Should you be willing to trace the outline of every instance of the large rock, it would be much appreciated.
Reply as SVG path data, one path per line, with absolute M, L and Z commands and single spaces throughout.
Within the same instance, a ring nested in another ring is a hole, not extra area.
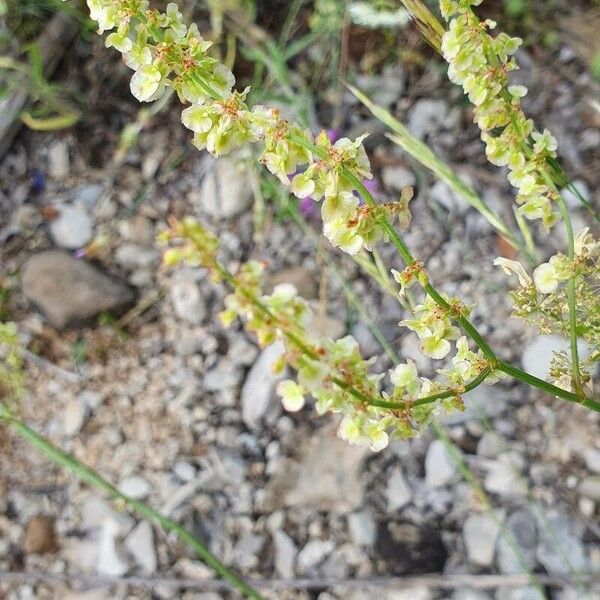
M 241 161 L 227 157 L 218 159 L 204 178 L 200 193 L 200 210 L 208 216 L 219 219 L 225 219 L 232 218 L 244 212 L 251 206 L 253 198 L 252 187 L 249 183 L 249 175 Z
M 133 300 L 133 293 L 128 287 L 103 273 L 83 260 L 77 259 L 63 252 L 50 250 L 32 256 L 24 265 L 22 277 L 22 287 L 24 295 L 41 310 L 51 325 L 60 328 L 81 324 L 102 312 L 120 309 L 130 304 Z
M 318 432 L 306 444 L 302 450 L 298 462 L 288 461 L 271 481 L 266 491 L 268 496 L 267 503 L 271 508 L 278 509 L 284 507 L 312 507 L 318 510 L 342 514 L 346 514 L 361 505 L 363 497 L 363 489 L 361 471 L 363 460 L 369 452 L 366 447 L 350 445 L 336 436 L 334 429 L 327 427 Z

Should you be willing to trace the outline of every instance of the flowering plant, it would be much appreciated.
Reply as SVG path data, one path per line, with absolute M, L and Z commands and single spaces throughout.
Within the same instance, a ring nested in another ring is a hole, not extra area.
M 277 386 L 287 410 L 300 411 L 308 394 L 315 398 L 318 411 L 342 413 L 339 435 L 353 443 L 366 443 L 374 450 L 385 448 L 390 437 L 413 436 L 438 409 L 462 410 L 464 392 L 506 376 L 515 377 L 555 396 L 600 412 L 600 401 L 592 397 L 590 366 L 598 357 L 600 332 L 597 290 L 599 245 L 586 230 L 575 237 L 566 205 L 557 188 L 556 139 L 546 130 L 539 132 L 521 109 L 520 100 L 528 90 L 509 84 L 509 73 L 518 67 L 514 57 L 521 41 L 501 33 L 493 37 L 494 21 L 480 21 L 472 8 L 483 0 L 441 0 L 440 9 L 449 26 L 447 31 L 419 0 L 402 0 L 407 10 L 449 63 L 449 79 L 461 85 L 475 107 L 474 114 L 491 163 L 509 168 L 509 180 L 517 190 L 516 200 L 521 214 L 529 219 L 540 219 L 547 230 L 562 219 L 567 232 L 569 251 L 534 269 L 533 280 L 519 263 L 500 258 L 495 263 L 519 278 L 520 287 L 513 295 L 517 315 L 536 323 L 543 331 L 560 331 L 571 339 L 571 357 L 558 356 L 551 371 L 552 384 L 501 360 L 469 319 L 470 308 L 458 299 L 445 296 L 434 287 L 424 265 L 414 257 L 398 230 L 410 226 L 409 189 L 397 202 L 378 204 L 363 182 L 372 176 L 362 138 L 331 141 L 325 132 L 315 136 L 297 124 L 284 119 L 276 108 L 247 105 L 248 89 L 237 90 L 232 72 L 210 54 L 210 43 L 203 39 L 195 25 L 187 26 L 174 2 L 163 12 L 149 8 L 148 0 L 88 0 L 92 18 L 98 22 L 99 33 L 110 32 L 105 42 L 122 53 L 126 64 L 132 69 L 131 91 L 140 102 L 156 101 L 171 87 L 188 107 L 182 113 L 183 124 L 193 132 L 193 145 L 218 157 L 248 144 L 257 144 L 259 161 L 299 198 L 320 201 L 324 235 L 336 247 L 351 255 L 372 251 L 378 242 L 392 243 L 405 267 L 391 271 L 401 297 L 411 285 L 421 290 L 422 298 L 410 318 L 400 323 L 416 333 L 423 355 L 438 361 L 451 355 L 450 366 L 438 370 L 439 379 L 422 378 L 412 362 L 398 365 L 386 374 L 371 373 L 371 364 L 360 356 L 357 343 L 351 337 L 335 340 L 318 336 L 311 330 L 311 310 L 290 285 L 278 286 L 271 295 L 264 295 L 260 287 L 261 264 L 251 262 L 232 274 L 217 261 L 218 239 L 200 224 L 190 220 L 174 221 L 162 238 L 171 245 L 164 258 L 168 265 L 182 262 L 207 268 L 215 279 L 232 287 L 222 318 L 227 325 L 239 316 L 262 345 L 281 339 L 286 347 L 285 360 L 298 375 Z M 593 349 L 591 360 L 581 363 L 576 340 L 583 334 Z

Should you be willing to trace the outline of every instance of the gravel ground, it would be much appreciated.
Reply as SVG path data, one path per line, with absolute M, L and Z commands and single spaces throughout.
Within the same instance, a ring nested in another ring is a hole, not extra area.
M 343 294 L 342 276 L 396 350 L 427 372 L 433 366 L 417 354 L 415 336 L 396 327 L 404 312 L 394 299 L 383 296 L 349 259 L 334 252 L 269 204 L 264 212 L 256 210 L 245 157 L 215 161 L 190 150 L 174 103 L 152 119 L 125 160 L 112 156 L 122 125 L 134 118 L 138 107 L 123 92 L 123 74 L 96 40 L 93 55 L 77 67 L 89 83 L 90 114 L 74 130 L 61 134 L 23 132 L 0 164 L 1 278 L 11 291 L 9 307 L 28 352 L 27 391 L 21 405 L 22 418 L 133 497 L 144 500 L 201 537 L 222 561 L 249 577 L 268 580 L 301 578 L 324 583 L 311 593 L 267 590 L 266 597 L 279 599 L 506 600 L 600 598 L 600 589 L 577 580 L 577 574 L 600 573 L 600 449 L 598 416 L 506 381 L 468 394 L 466 412 L 446 417 L 416 440 L 394 444 L 377 456 L 336 439 L 334 418 L 318 418 L 310 407 L 295 415 L 284 414 L 273 394 L 277 380 L 269 368 L 281 350 L 276 345 L 262 350 L 237 326 L 225 331 L 216 320 L 225 292 L 197 269 L 163 270 L 155 238 L 169 216 L 194 215 L 209 223 L 220 236 L 223 259 L 233 267 L 250 257 L 265 260 L 270 282 L 292 281 L 321 314 L 320 326 L 335 335 L 354 334 L 366 356 L 377 356 L 377 369 L 390 366 L 373 335 Z M 183 544 L 55 468 L 6 430 L 0 439 L 0 598 L 72 599 L 171 598 L 214 600 L 237 597 L 221 590 L 209 591 L 213 576 Z M 432 279 L 440 288 L 475 305 L 474 320 L 504 357 L 537 373 L 546 369 L 549 349 L 563 346 L 511 319 L 505 276 L 491 265 L 502 244 L 486 222 L 379 135 L 367 141 L 379 181 L 381 198 L 393 198 L 404 185 L 415 185 L 414 220 L 406 239 L 419 257 L 429 260 Z M 407 73 L 397 68 L 372 82 L 376 100 L 387 104 L 504 215 L 510 214 L 510 190 L 502 173 L 486 165 L 479 140 L 459 92 L 444 83 L 442 72 Z M 522 76 L 532 91 L 525 108 L 558 135 L 565 164 L 599 207 L 600 114 L 587 101 L 599 92 L 570 46 L 565 45 L 548 59 L 521 52 Z M 506 576 L 524 572 L 565 578 L 573 583 L 561 588 L 526 584 L 475 591 L 466 585 L 444 592 L 425 586 L 360 587 L 351 581 L 434 573 Z M 380 127 L 347 98 L 350 134 Z M 544 257 L 565 243 L 558 227 L 549 237 L 537 234 Z M 95 239 L 94 251 L 83 258 L 76 251 Z M 388 248 L 381 250 L 391 267 L 399 264 Z M 7 574 L 33 573 L 40 578 L 9 579 Z M 586 223 L 586 213 L 576 208 L 575 223 Z M 309 217 L 308 231 L 319 231 L 317 218 Z M 113 582 L 125 576 L 137 579 L 131 584 Z M 331 270 L 322 251 L 335 261 Z

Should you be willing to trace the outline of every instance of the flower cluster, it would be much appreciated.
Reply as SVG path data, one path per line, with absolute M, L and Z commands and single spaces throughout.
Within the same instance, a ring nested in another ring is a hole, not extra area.
M 420 351 L 426 356 L 438 360 L 445 358 L 451 350 L 450 340 L 457 340 L 461 331 L 452 324 L 451 314 L 438 305 L 431 297 L 427 296 L 422 304 L 417 306 L 414 310 L 415 318 L 403 321 L 399 325 L 405 326 L 416 333 L 420 341 Z M 451 299 L 445 298 L 451 306 L 456 306 L 461 313 L 466 311 L 457 299 Z
M 535 268 L 531 277 L 520 263 L 503 258 L 498 258 L 493 262 L 510 275 L 516 275 L 520 286 L 511 293 L 514 305 L 514 316 L 523 318 L 545 333 L 569 334 L 569 314 L 566 282 L 572 278 L 576 280 L 577 320 L 581 324 L 577 332 L 587 344 L 589 354 L 581 364 L 583 380 L 591 384 L 591 377 L 588 371 L 592 371 L 600 358 L 600 296 L 597 292 L 600 288 L 600 242 L 592 237 L 587 227 L 575 237 L 575 257 L 572 261 L 566 256 L 560 253 L 553 256 L 546 262 Z M 571 390 L 571 366 L 564 355 L 556 359 L 550 374 L 555 383 L 564 389 Z
M 399 365 L 389 372 L 389 391 L 380 390 L 386 375 L 371 373 L 371 362 L 362 358 L 356 340 L 349 336 L 336 340 L 320 335 L 313 323 L 312 311 L 306 301 L 298 296 L 295 288 L 289 284 L 277 285 L 270 295 L 265 295 L 261 288 L 262 264 L 252 261 L 243 265 L 236 275 L 230 273 L 217 261 L 218 242 L 216 236 L 192 219 L 171 222 L 170 227 L 160 238 L 171 246 L 165 253 L 164 263 L 170 266 L 183 262 L 208 269 L 215 280 L 225 280 L 234 291 L 226 298 L 221 318 L 225 325 L 231 325 L 236 318 L 241 318 L 247 329 L 255 334 L 261 347 L 279 340 L 285 345 L 285 355 L 272 368 L 281 373 L 287 363 L 298 373 L 295 380 L 285 379 L 276 387 L 285 408 L 293 412 L 302 410 L 309 395 L 315 399 L 319 415 L 329 412 L 342 414 L 338 435 L 352 443 L 367 444 L 375 451 L 383 449 L 391 439 L 414 436 L 440 406 L 448 410 L 462 409 L 461 395 L 470 381 L 488 369 L 487 361 L 469 349 L 465 337 L 457 341 L 457 353 L 449 370 L 441 371 L 449 382 L 445 385 L 420 377 L 413 362 Z M 445 318 L 433 315 L 434 309 L 422 307 L 432 332 L 430 337 L 443 334 L 458 337 Z
M 541 218 L 546 228 L 550 227 L 558 220 L 553 208 L 553 202 L 556 198 L 556 189 L 548 183 L 545 171 L 548 159 L 556 157 L 557 141 L 547 130 L 539 132 L 521 110 L 520 99 L 528 92 L 524 86 L 509 84 L 509 73 L 518 68 L 513 56 L 521 45 L 521 40 L 501 33 L 494 37 L 487 32 L 496 28 L 496 23 L 490 20 L 481 23 L 471 8 L 480 4 L 483 0 L 440 0 L 442 15 L 449 21 L 449 30 L 443 35 L 442 52 L 449 65 L 448 75 L 452 82 L 461 85 L 475 107 L 475 119 L 482 132 L 481 136 L 486 145 L 486 153 L 489 161 L 498 166 L 509 166 L 509 182 L 518 190 L 516 200 L 523 215 L 531 219 Z
M 208 54 L 210 43 L 202 39 L 196 26 L 187 27 L 175 3 L 168 4 L 165 14 L 149 8 L 147 0 L 88 0 L 92 18 L 98 22 L 100 32 L 111 31 L 105 43 L 122 52 L 126 64 L 135 71 L 131 81 L 131 92 L 139 101 L 155 101 L 170 87 L 176 90 L 182 102 L 191 104 L 182 114 L 182 123 L 194 133 L 193 144 L 217 157 L 250 143 L 262 143 L 261 162 L 300 198 L 311 197 L 323 203 L 324 232 L 332 244 L 351 254 L 355 254 L 363 248 L 370 249 L 383 235 L 372 210 L 361 207 L 353 185 L 347 179 L 348 174 L 361 180 L 371 178 L 369 161 L 360 138 L 354 141 L 344 138 L 332 144 L 323 132 L 315 138 L 299 126 L 283 119 L 278 110 L 261 106 L 249 107 L 246 101 L 249 90 L 234 91 L 235 79 L 231 71 Z

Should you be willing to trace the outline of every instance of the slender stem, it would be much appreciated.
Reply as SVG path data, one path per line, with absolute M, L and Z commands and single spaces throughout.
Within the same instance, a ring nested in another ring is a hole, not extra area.
M 578 395 L 585 397 L 581 380 L 579 361 L 578 338 L 577 334 L 576 289 L 576 273 L 574 272 L 567 282 L 567 295 L 569 315 L 569 332 L 573 388 Z M 553 182 L 545 171 L 542 172 L 549 186 L 555 190 L 558 195 L 557 202 L 564 224 L 567 237 L 568 255 L 569 260 L 573 263 L 576 257 L 575 252 L 575 243 L 572 222 L 564 199 L 558 192 Z
M 596 412 L 600 412 L 600 400 L 592 398 L 583 398 L 571 392 L 564 390 L 553 385 L 503 361 L 501 361 L 497 368 L 501 371 L 526 383 L 532 386 L 547 392 L 564 400 L 579 404 Z
M 111 498 L 120 500 L 130 509 L 151 520 L 155 521 L 165 530 L 174 533 L 182 540 L 191 546 L 204 563 L 247 598 L 255 600 L 266 600 L 263 596 L 217 559 L 200 540 L 180 526 L 178 523 L 154 510 L 144 503 L 126 496 L 94 470 L 82 463 L 73 456 L 59 449 L 49 441 L 12 415 L 6 406 L 0 402 L 0 421 L 4 421 L 8 425 L 24 440 L 39 450 L 49 459 L 57 465 L 69 471 L 81 480 L 92 485 L 105 493 Z
M 398 402 L 378 401 L 373 405 L 383 408 L 387 408 L 393 410 L 402 410 L 408 408 L 412 408 L 432 403 L 439 400 L 458 397 L 465 393 L 469 392 L 480 386 L 492 373 L 491 368 L 486 368 L 474 379 L 461 389 L 450 389 L 418 399 L 414 401 L 396 403 Z

